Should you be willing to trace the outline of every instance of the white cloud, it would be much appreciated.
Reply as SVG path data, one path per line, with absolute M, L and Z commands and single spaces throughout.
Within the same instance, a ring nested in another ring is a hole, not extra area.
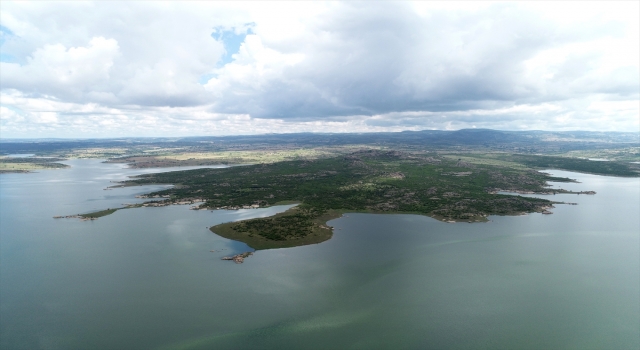
M 0 24 L 13 34 L 3 34 L 2 55 L 13 59 L 0 63 L 2 137 L 50 136 L 197 135 L 308 131 L 379 131 L 433 128 L 488 127 L 506 129 L 530 129 L 639 130 L 638 106 L 640 85 L 640 31 L 638 2 L 539 3 L 445 2 L 377 2 L 373 3 L 335 2 L 199 2 L 177 3 L 143 2 L 125 3 L 93 2 L 3 2 Z M 229 64 L 221 65 L 227 49 L 222 35 L 210 35 L 219 29 L 245 33 L 249 26 L 251 30 Z M 211 77 L 202 85 L 201 77 Z
M 107 83 L 109 79 L 109 73 L 119 52 L 118 43 L 113 39 L 108 39 L 101 37 L 94 37 L 89 41 L 88 46 L 67 48 L 60 44 L 51 44 L 35 50 L 24 65 L 16 63 L 1 63 L 2 81 L 3 87 L 10 87 L 41 94 L 79 97 L 84 91 L 90 91 Z

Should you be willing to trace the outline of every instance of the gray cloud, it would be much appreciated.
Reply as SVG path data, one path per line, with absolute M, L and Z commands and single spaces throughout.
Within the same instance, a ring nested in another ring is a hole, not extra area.
M 0 16 L 3 28 L 0 83 L 3 111 L 1 125 L 16 132 L 30 122 L 49 133 L 60 129 L 64 119 L 66 128 L 85 127 L 85 120 L 101 120 L 113 130 L 126 127 L 136 133 L 135 120 L 145 120 L 159 130 L 183 130 L 185 134 L 234 133 L 239 129 L 276 132 L 301 131 L 375 131 L 432 128 L 472 127 L 566 129 L 628 129 L 638 126 L 638 103 L 640 91 L 638 23 L 636 3 L 590 3 L 578 8 L 572 4 L 495 3 L 444 6 L 438 3 L 382 2 L 229 4 L 207 3 L 171 4 L 86 2 L 80 3 L 8 3 Z M 220 34 L 225 31 L 241 32 L 233 40 L 244 40 L 237 52 L 231 52 Z M 207 129 L 189 125 L 203 120 L 213 121 Z M 205 85 L 201 77 L 212 77 Z
M 539 102 L 568 99 L 581 94 L 603 93 L 612 94 L 637 93 L 638 81 L 637 67 L 627 67 L 603 80 L 589 74 L 597 67 L 599 54 L 574 55 L 553 69 L 553 78 L 544 80 L 527 72 L 527 62 L 542 51 L 568 44 L 619 34 L 619 26 L 608 23 L 597 24 L 585 32 L 573 30 L 564 31 L 543 18 L 513 4 L 499 4 L 474 12 L 437 10 L 426 17 L 419 16 L 408 3 L 377 3 L 373 4 L 344 3 L 315 21 L 299 41 L 275 46 L 284 52 L 301 52 L 305 58 L 300 63 L 283 69 L 277 77 L 264 81 L 256 88 L 252 81 L 242 82 L 234 81 L 234 86 L 222 92 L 215 105 L 218 110 L 231 113 L 247 113 L 260 118 L 297 118 L 318 119 L 338 115 L 370 115 L 400 111 L 447 111 L 477 109 L 489 104 L 505 106 L 515 103 Z

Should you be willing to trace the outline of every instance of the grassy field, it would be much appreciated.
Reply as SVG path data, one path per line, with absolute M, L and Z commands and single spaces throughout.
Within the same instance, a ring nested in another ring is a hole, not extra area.
M 62 160 L 57 158 L 43 158 L 29 157 L 25 158 L 5 157 L 0 157 L 0 173 L 25 172 L 47 169 L 56 169 L 65 168 L 69 166 L 60 163 L 56 163 L 56 161 Z
M 379 147 L 367 147 L 355 145 L 340 147 L 335 147 L 275 149 L 236 151 L 202 152 L 180 152 L 164 150 L 164 152 L 157 151 L 153 151 L 154 155 L 140 155 L 110 159 L 108 162 L 115 163 L 127 163 L 130 167 L 135 168 L 170 167 L 189 166 L 198 166 L 232 164 L 258 164 L 273 163 L 294 160 L 306 160 L 326 158 L 349 153 L 355 150 L 364 148 L 369 149 L 376 149 Z
M 43 166 L 38 164 L 30 163 L 8 163 L 0 162 L 0 171 L 4 171 L 8 172 L 15 171 L 32 171 L 34 170 L 47 169 Z
M 569 157 L 574 157 L 596 159 L 604 159 L 612 161 L 633 162 L 640 162 L 640 147 L 629 147 L 625 148 L 608 149 L 592 150 L 588 150 L 572 151 L 561 154 L 558 154 L 558 156 Z

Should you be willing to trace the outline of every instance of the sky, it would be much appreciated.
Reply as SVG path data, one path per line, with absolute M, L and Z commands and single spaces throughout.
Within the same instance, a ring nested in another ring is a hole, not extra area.
M 545 130 L 640 131 L 640 1 L 503 2 L 268 2 L 143 1 L 53 2 L 14 2 L 2 0 L 0 7 L 0 138 L 75 138 L 155 136 L 190 136 L 309 132 L 336 133 L 438 129 L 487 128 L 505 130 Z

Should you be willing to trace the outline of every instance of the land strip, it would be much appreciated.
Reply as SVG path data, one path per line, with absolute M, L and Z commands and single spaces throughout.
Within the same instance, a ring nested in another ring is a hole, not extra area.
M 562 154 L 558 154 L 558 156 L 577 158 L 593 159 L 624 162 L 640 162 L 640 147 L 625 147 L 623 148 L 604 149 L 588 150 L 576 150 L 567 152 Z
M 58 162 L 65 159 L 57 158 L 31 157 L 0 157 L 0 174 L 5 173 L 26 173 L 46 169 L 57 169 L 66 168 L 70 166 Z
M 556 169 L 610 176 L 629 177 L 636 177 L 640 176 L 640 164 L 636 164 L 622 161 L 595 161 L 587 159 L 555 156 L 520 154 L 494 153 L 457 153 L 448 155 L 449 158 L 456 159 L 460 159 L 473 164 L 481 164 L 513 167 L 539 169 Z
M 296 160 L 309 160 L 333 157 L 363 149 L 379 149 L 380 147 L 361 145 L 347 145 L 349 146 L 331 147 L 303 148 L 296 148 L 276 147 L 268 149 L 246 150 L 234 150 L 211 152 L 196 152 L 160 153 L 152 155 L 140 155 L 125 157 L 113 158 L 108 160 L 107 163 L 126 163 L 132 168 L 145 168 L 168 167 L 191 166 L 223 165 L 256 164 L 274 163 L 283 161 Z

